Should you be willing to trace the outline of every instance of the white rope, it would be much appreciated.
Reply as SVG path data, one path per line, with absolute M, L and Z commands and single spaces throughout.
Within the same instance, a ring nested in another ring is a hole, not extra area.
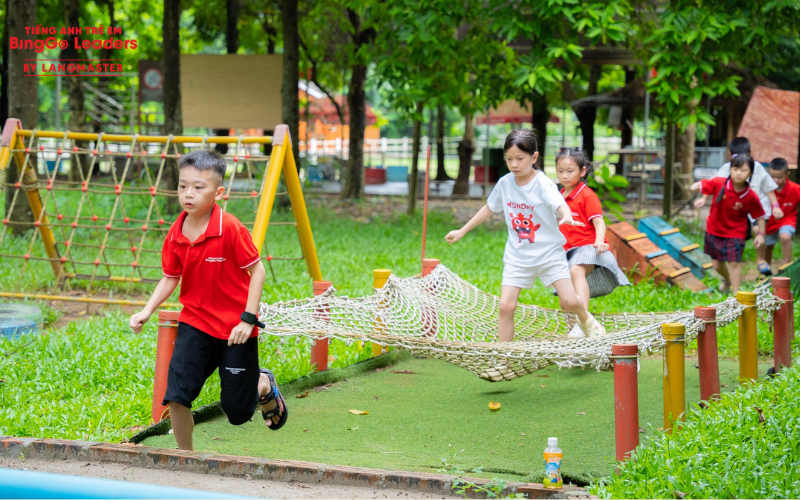
M 336 295 L 333 287 L 317 297 L 272 304 L 261 304 L 259 317 L 267 325 L 261 332 L 268 335 L 334 338 L 347 342 L 366 341 L 424 353 L 430 357 L 444 360 L 467 369 L 484 379 L 492 381 L 511 380 L 553 364 L 560 368 L 591 367 L 599 370 L 611 368 L 611 345 L 619 343 L 636 343 L 641 355 L 657 352 L 665 346 L 660 330 L 663 323 L 681 323 L 686 325 L 686 342 L 693 340 L 706 324 L 689 312 L 595 314 L 596 318 L 606 327 L 608 335 L 581 339 L 567 339 L 566 334 L 576 322 L 574 315 L 533 305 L 518 304 L 515 316 L 515 341 L 498 343 L 499 298 L 481 291 L 440 264 L 428 276 L 401 279 L 392 274 L 383 288 L 376 289 L 372 296 L 353 298 Z M 716 305 L 716 323 L 722 327 L 735 321 L 746 307 L 731 297 Z M 772 313 L 784 302 L 769 292 L 770 283 L 766 282 L 757 288 L 757 308 L 770 321 Z

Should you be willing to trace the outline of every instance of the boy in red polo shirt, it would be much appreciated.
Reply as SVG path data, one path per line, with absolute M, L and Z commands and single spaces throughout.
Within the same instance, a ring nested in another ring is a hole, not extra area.
M 629 281 L 619 267 L 614 255 L 609 251 L 609 246 L 605 237 L 606 229 L 600 199 L 583 181 L 589 173 L 591 163 L 579 148 L 561 148 L 556 157 L 556 170 L 559 181 L 564 187 L 561 191 L 575 221 L 582 222 L 580 226 L 571 226 L 563 225 L 559 227 L 566 240 L 565 249 L 572 282 L 577 294 L 588 306 L 590 298 L 603 296 L 612 292 L 616 287 L 630 285 Z M 586 335 L 576 324 L 568 334 L 567 338 L 581 338 Z
M 289 412 L 271 371 L 258 368 L 258 325 L 257 310 L 265 278 L 265 270 L 248 230 L 236 217 L 223 211 L 216 202 L 222 198 L 224 190 L 222 182 L 226 168 L 225 159 L 215 151 L 200 149 L 181 157 L 178 196 L 183 210 L 166 235 L 162 252 L 162 267 L 164 275 L 144 309 L 130 318 L 130 327 L 137 333 L 154 312 L 171 294 L 180 281 L 180 301 L 183 306 L 179 319 L 178 334 L 169 368 L 167 388 L 163 404 L 168 404 L 173 431 L 178 447 L 187 450 L 193 450 L 192 435 L 194 426 L 191 407 L 209 376 L 219 368 L 221 388 L 220 400 L 222 409 L 232 424 L 241 425 L 251 419 L 257 403 L 261 404 L 262 416 L 271 429 L 278 430 L 285 422 Z
M 702 191 L 702 195 L 712 195 L 712 203 L 707 223 L 704 252 L 711 257 L 714 268 L 723 278 L 723 283 L 720 287 L 720 291 L 737 293 L 741 284 L 742 276 L 741 262 L 744 249 L 748 222 L 748 215 L 757 222 L 758 228 L 753 243 L 757 249 L 764 243 L 765 225 L 764 217 L 765 213 L 758 196 L 749 186 L 748 179 L 753 173 L 755 166 L 754 159 L 743 152 L 732 159 L 730 167 L 730 176 L 726 178 L 718 177 L 697 182 L 690 187 L 691 191 Z M 701 208 L 705 201 L 705 196 L 695 201 L 695 208 Z
M 766 226 L 766 237 L 765 241 L 766 249 L 766 261 L 771 265 L 774 247 L 780 240 L 784 263 L 792 262 L 792 237 L 796 233 L 797 219 L 797 206 L 800 201 L 800 185 L 788 179 L 789 172 L 787 160 L 775 157 L 769 165 L 768 172 L 779 188 L 775 190 L 778 204 L 784 215 L 779 220 L 773 216 L 768 219 Z

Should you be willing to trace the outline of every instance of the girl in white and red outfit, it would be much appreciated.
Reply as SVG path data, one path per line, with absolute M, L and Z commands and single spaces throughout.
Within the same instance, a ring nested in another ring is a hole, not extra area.
M 561 148 L 556 157 L 556 170 L 559 181 L 564 187 L 561 191 L 575 221 L 582 222 L 582 226 L 573 226 L 561 225 L 560 229 L 567 241 L 564 247 L 567 256 L 572 282 L 578 296 L 588 305 L 590 298 L 606 295 L 619 286 L 630 285 L 629 281 L 618 265 L 614 255 L 608 251 L 609 245 L 605 238 L 606 230 L 601 204 L 597 194 L 583 182 L 589 172 L 591 164 L 579 148 Z M 580 338 L 585 335 L 577 325 L 568 334 L 568 338 Z
M 510 172 L 499 180 L 487 200 L 487 204 L 466 224 L 460 229 L 449 232 L 445 238 L 451 244 L 459 240 L 469 231 L 496 213 L 503 213 L 508 227 L 508 237 L 503 258 L 504 264 L 499 311 L 499 342 L 512 341 L 514 334 L 514 315 L 521 291 L 525 288 L 531 288 L 537 276 L 545 286 L 553 286 L 558 293 L 561 309 L 577 315 L 580 328 L 590 337 L 606 334 L 605 329 L 588 311 L 586 304 L 575 292 L 567 265 L 566 254 L 563 247 L 566 241 L 558 226 L 583 225 L 573 219 L 568 206 L 558 191 L 556 184 L 543 173 L 532 168 L 539 156 L 536 137 L 531 130 L 514 130 L 507 136 L 504 147 L 506 161 Z

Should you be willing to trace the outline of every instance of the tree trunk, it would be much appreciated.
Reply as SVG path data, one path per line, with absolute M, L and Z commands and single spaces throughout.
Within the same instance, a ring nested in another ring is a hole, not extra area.
M 8 50 L 9 43 L 7 17 L 3 25 L 2 48 L 2 65 L 0 65 L 0 126 L 3 126 L 9 116 L 8 89 L 8 62 L 9 54 Z M 9 0 L 5 0 L 5 12 L 8 14 Z
M 437 129 L 436 136 L 437 158 L 437 170 L 435 180 L 440 181 L 447 181 L 453 179 L 447 173 L 445 169 L 445 146 L 444 142 L 445 132 L 445 110 L 443 105 L 439 104 L 437 111 Z
M 668 220 L 671 218 L 674 180 L 674 168 L 673 164 L 676 158 L 675 151 L 675 145 L 676 125 L 669 120 L 666 125 L 665 146 L 665 164 L 664 177 L 663 200 L 663 212 L 662 217 Z
M 240 9 L 240 0 L 227 0 L 226 5 L 226 44 L 227 54 L 237 54 L 239 47 L 239 38 L 238 21 Z M 219 143 L 215 145 L 215 150 L 224 155 L 228 152 L 229 144 Z M 215 129 L 216 136 L 229 136 L 230 132 L 226 127 L 219 129 Z
M 472 115 L 465 116 L 465 133 L 458 145 L 459 169 L 457 178 L 453 190 L 453 195 L 469 195 L 469 178 L 471 170 L 472 158 L 475 151 L 474 136 L 474 129 Z
M 114 0 L 106 0 L 105 2 L 108 10 L 109 20 L 109 27 L 116 27 L 115 18 L 115 5 Z M 113 58 L 113 53 L 114 51 L 113 46 L 109 48 L 104 48 L 100 50 L 100 58 L 105 59 L 109 59 Z M 66 24 L 69 25 L 69 20 Z
M 180 0 L 164 0 L 164 13 L 162 27 L 162 36 L 163 40 L 162 51 L 163 85 L 163 92 L 165 123 L 165 134 L 182 135 L 183 130 L 182 119 L 182 104 L 180 74 L 180 17 L 181 13 Z M 165 163 L 164 179 L 166 190 L 177 190 L 179 172 L 177 163 L 173 158 Z M 169 198 L 167 210 L 174 213 L 179 210 L 176 198 Z
M 543 172 L 545 171 L 544 160 L 546 148 L 547 126 L 550 116 L 550 112 L 547 106 L 547 100 L 545 95 L 534 92 L 532 96 L 532 108 L 533 106 L 532 123 L 533 129 L 537 136 L 539 153 L 539 158 L 534 166 Z
M 38 127 L 38 76 L 25 76 L 24 65 L 26 59 L 36 60 L 37 55 L 34 49 L 17 49 L 9 52 L 7 62 L 9 84 L 8 89 L 9 108 L 8 112 L 11 117 L 20 119 L 24 128 L 33 129 Z M 36 0 L 8 0 L 7 27 L 8 37 L 15 37 L 21 40 L 32 40 L 37 37 L 25 34 L 25 27 L 35 27 L 37 23 L 36 16 L 37 4 Z M 12 208 L 11 202 L 16 190 L 12 187 L 6 187 L 5 217 L 16 222 L 32 223 L 34 219 L 30 206 L 23 190 L 20 191 Z M 13 184 L 19 180 L 19 172 L 15 161 L 10 161 L 5 182 Z M 20 234 L 29 229 L 31 225 L 11 225 L 11 233 Z M 30 168 L 36 169 L 36 154 L 30 154 Z
M 584 106 L 577 115 L 582 135 L 582 148 L 584 153 L 589 160 L 593 160 L 594 146 L 594 128 L 597 112 L 596 106 Z M 590 75 L 588 85 L 588 96 L 596 95 L 598 82 L 601 71 L 601 66 L 590 66 Z
M 351 72 L 351 80 L 347 100 L 350 113 L 349 128 L 350 132 L 349 147 L 349 158 L 347 164 L 347 173 L 343 190 L 341 194 L 341 198 L 362 198 L 364 194 L 364 155 L 363 150 L 366 121 L 365 87 L 367 72 L 367 66 L 362 64 L 353 64 Z
M 633 131 L 632 127 L 628 125 L 629 121 L 632 125 L 634 119 L 633 106 L 628 105 L 623 107 L 621 118 L 621 148 L 625 149 L 625 147 L 633 144 Z M 633 82 L 635 78 L 634 72 L 631 68 L 627 67 L 625 69 L 625 84 L 627 85 Z
M 415 212 L 417 193 L 419 165 L 419 158 L 421 146 L 421 130 L 422 126 L 423 102 L 418 102 L 414 122 L 412 149 L 412 157 L 411 170 L 408 182 L 409 190 L 407 213 L 412 216 Z
M 85 97 L 82 85 L 84 78 L 77 76 L 63 78 L 67 92 L 69 117 L 68 124 L 68 130 L 76 132 L 83 132 L 87 131 L 86 122 L 86 116 Z M 80 182 L 88 177 L 91 161 L 87 155 L 73 155 L 70 164 L 69 179 L 74 182 Z M 79 0 L 65 0 L 64 5 L 66 22 L 67 26 L 80 26 L 80 5 Z M 66 65 L 68 60 L 74 60 L 82 58 L 83 54 L 72 43 L 60 51 L 60 58 Z M 82 149 L 88 148 L 88 141 L 74 141 L 74 145 Z
M 288 126 L 292 141 L 293 152 L 298 168 L 300 167 L 299 146 L 299 120 L 300 116 L 298 92 L 299 74 L 299 45 L 298 22 L 298 0 L 280 0 L 283 28 L 283 76 L 281 94 L 282 92 L 282 122 Z

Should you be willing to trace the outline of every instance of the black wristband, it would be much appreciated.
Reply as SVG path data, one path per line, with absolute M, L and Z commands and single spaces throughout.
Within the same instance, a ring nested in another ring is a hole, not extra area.
M 248 324 L 256 326 L 260 328 L 265 328 L 266 325 L 258 320 L 258 317 L 254 314 L 245 311 L 241 314 L 240 319 L 244 322 Z

